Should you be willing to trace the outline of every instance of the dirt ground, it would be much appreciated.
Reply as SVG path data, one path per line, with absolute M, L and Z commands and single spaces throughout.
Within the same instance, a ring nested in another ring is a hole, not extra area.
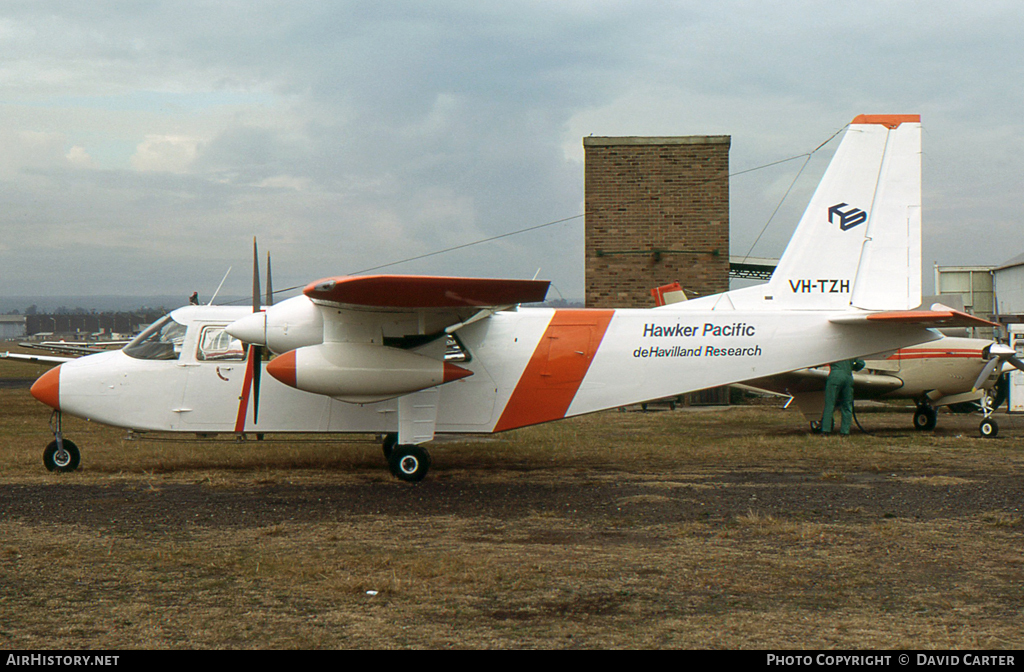
M 999 439 L 977 439 L 977 417 L 943 414 L 934 434 L 915 432 L 906 413 L 866 413 L 860 420 L 872 433 L 847 438 L 811 436 L 797 414 L 776 407 L 606 413 L 479 440 L 442 441 L 432 448 L 434 469 L 420 485 L 401 484 L 385 472 L 379 446 L 369 436 L 349 441 L 126 441 L 114 430 L 81 423 L 67 428 L 83 448 L 83 470 L 73 474 L 47 474 L 39 458 L 46 436 L 46 412 L 22 401 L 24 391 L 2 390 L 0 399 L 0 582 L 0 646 L 7 648 L 622 648 L 1020 648 L 1024 607 L 1024 478 L 1024 419 L 1002 416 Z

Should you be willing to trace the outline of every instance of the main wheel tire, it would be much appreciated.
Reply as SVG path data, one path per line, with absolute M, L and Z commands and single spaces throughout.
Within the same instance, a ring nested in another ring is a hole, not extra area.
M 983 438 L 995 438 L 998 433 L 998 424 L 991 418 L 987 418 L 981 421 L 979 428 L 980 433 Z
M 44 464 L 48 471 L 55 472 L 72 472 L 76 470 L 80 463 L 80 452 L 77 446 L 71 441 L 67 439 L 62 439 L 63 450 L 59 450 L 57 441 L 55 440 L 48 445 L 44 451 L 43 460 Z
M 922 431 L 931 431 L 936 427 L 937 421 L 937 411 L 933 408 L 920 408 L 915 412 L 913 420 L 915 429 Z
M 429 454 L 423 447 L 415 445 L 400 445 L 395 447 L 389 460 L 389 465 L 392 473 L 396 478 L 408 482 L 417 482 L 422 480 L 426 475 L 430 467 L 431 462 Z

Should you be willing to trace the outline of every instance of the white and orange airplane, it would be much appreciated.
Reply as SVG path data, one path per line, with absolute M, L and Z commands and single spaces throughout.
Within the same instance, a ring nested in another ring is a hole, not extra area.
M 485 433 L 498 432 L 899 348 L 940 337 L 931 327 L 985 323 L 952 309 L 910 311 L 920 303 L 921 127 L 918 115 L 859 116 L 852 121 L 770 282 L 657 309 L 564 309 L 519 307 L 545 299 L 547 281 L 403 276 L 334 277 L 310 283 L 302 295 L 265 308 L 190 306 L 173 311 L 119 351 L 91 355 L 61 364 L 38 379 L 31 394 L 56 410 L 55 437 L 43 458 L 51 471 L 77 468 L 80 452 L 60 431 L 63 412 L 131 430 L 199 433 L 353 432 L 382 434 L 389 465 L 396 478 L 422 480 L 431 462 L 424 445 L 438 433 Z M 262 348 L 275 353 L 261 382 Z

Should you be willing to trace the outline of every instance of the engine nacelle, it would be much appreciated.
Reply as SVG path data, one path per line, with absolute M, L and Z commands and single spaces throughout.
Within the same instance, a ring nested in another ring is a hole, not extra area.
M 255 313 L 238 320 L 227 327 L 226 332 L 246 343 L 268 347 L 273 353 L 283 353 L 303 347 L 322 343 L 324 335 L 324 323 L 322 311 L 305 295 L 286 300 L 263 311 Z
M 471 376 L 473 372 L 454 364 L 404 350 L 370 343 L 329 342 L 322 344 L 304 347 L 286 353 L 270 361 L 266 369 L 274 378 L 288 385 L 304 391 L 331 396 L 340 400 L 355 403 L 368 403 L 388 399 Z

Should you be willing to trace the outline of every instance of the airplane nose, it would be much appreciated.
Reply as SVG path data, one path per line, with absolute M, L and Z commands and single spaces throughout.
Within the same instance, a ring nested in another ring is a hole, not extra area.
M 262 346 L 266 345 L 266 312 L 257 312 L 235 321 L 226 328 L 226 332 L 233 337 L 237 338 L 245 343 Z
M 41 402 L 59 411 L 59 381 L 61 364 L 48 371 L 37 379 L 30 389 L 32 396 Z

